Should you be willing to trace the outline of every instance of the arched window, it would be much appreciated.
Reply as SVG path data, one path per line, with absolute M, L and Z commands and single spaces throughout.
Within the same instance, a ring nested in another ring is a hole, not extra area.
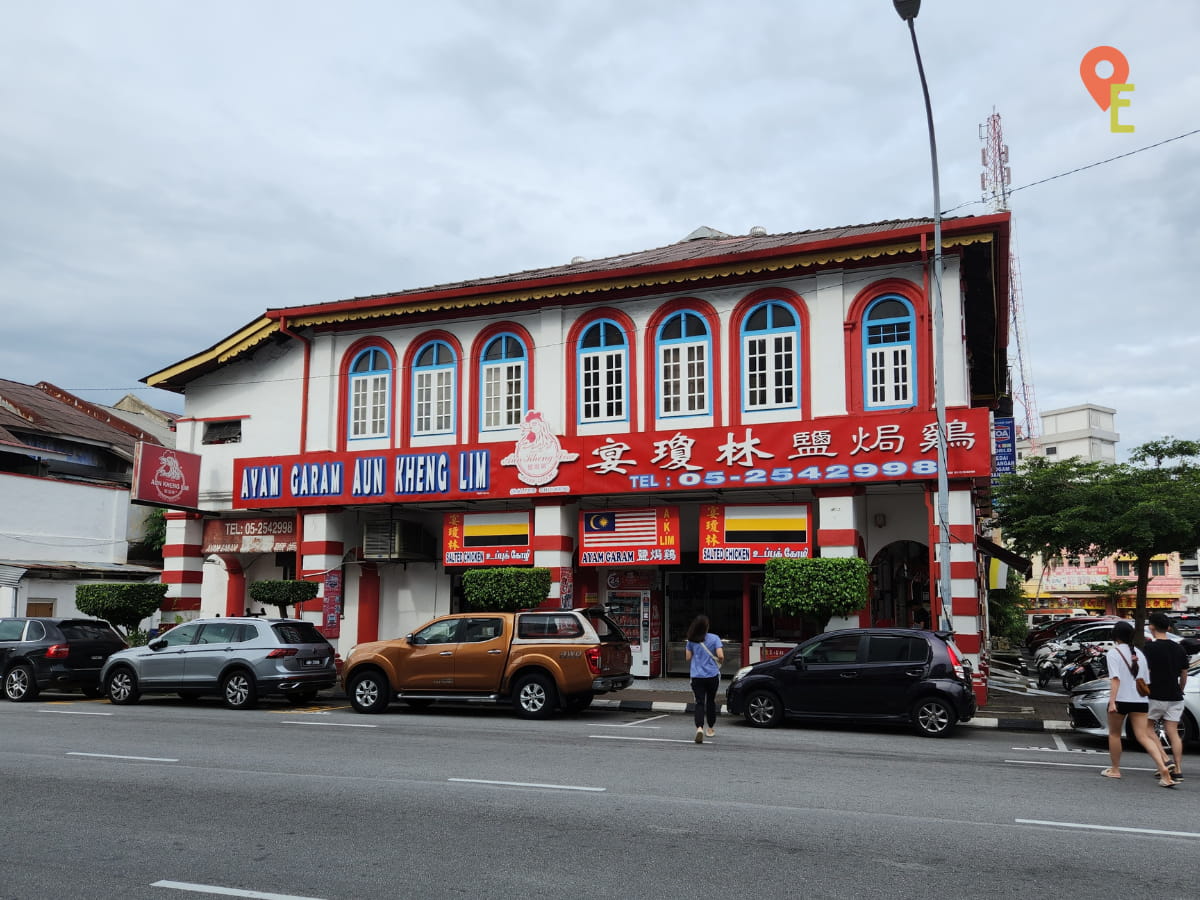
M 868 409 L 911 407 L 917 403 L 915 373 L 915 318 L 911 305 L 899 296 L 889 295 L 873 301 L 865 312 L 863 334 L 864 406 Z
M 526 406 L 526 388 L 527 354 L 523 341 L 511 334 L 502 334 L 489 341 L 482 354 L 480 376 L 481 380 L 480 395 L 482 399 L 482 430 L 496 430 L 520 425 Z
M 710 412 L 709 381 L 710 338 L 707 324 L 700 314 L 685 310 L 672 315 L 663 322 L 656 336 L 656 354 L 658 362 L 658 415 L 662 417 L 696 415 L 706 415 Z
M 771 300 L 753 309 L 745 319 L 742 328 L 742 386 L 743 408 L 748 411 L 798 408 L 800 401 L 799 384 L 800 362 L 799 358 L 800 336 L 799 324 L 795 313 L 788 305 Z
M 356 439 L 386 437 L 389 432 L 389 417 L 392 373 L 390 358 L 383 350 L 376 348 L 366 348 L 356 355 L 350 364 L 348 382 L 349 438 Z
M 457 362 L 452 348 L 446 342 L 438 340 L 427 343 L 416 353 L 413 371 L 413 435 L 449 434 L 453 432 L 456 371 Z
M 627 384 L 628 346 L 625 332 L 612 320 L 600 320 L 591 325 L 581 336 L 578 349 L 579 365 L 579 422 L 586 423 L 621 421 L 627 419 Z

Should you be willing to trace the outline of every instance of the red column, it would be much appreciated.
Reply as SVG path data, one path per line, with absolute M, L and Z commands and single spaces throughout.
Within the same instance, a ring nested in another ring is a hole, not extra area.
M 379 630 L 380 580 L 376 565 L 364 563 L 361 567 L 358 586 L 358 608 L 357 641 L 359 643 L 378 640 Z

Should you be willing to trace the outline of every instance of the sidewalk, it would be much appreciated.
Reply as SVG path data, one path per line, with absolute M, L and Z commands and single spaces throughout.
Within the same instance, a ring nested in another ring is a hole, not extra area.
M 1024 687 L 1016 678 L 997 679 L 990 687 L 988 702 L 966 726 L 1018 731 L 1069 731 L 1071 727 L 1067 711 L 1068 699 L 1066 695 Z M 592 703 L 592 708 L 665 713 L 684 713 L 694 708 L 689 679 L 666 678 L 638 679 L 631 687 L 614 694 L 601 695 Z M 729 681 L 723 678 L 718 698 L 722 701 L 721 714 L 727 715 L 722 703 Z

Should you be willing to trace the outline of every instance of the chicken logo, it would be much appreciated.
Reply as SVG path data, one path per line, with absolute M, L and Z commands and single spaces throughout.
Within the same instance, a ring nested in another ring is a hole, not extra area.
M 516 466 L 519 480 L 532 486 L 541 486 L 554 480 L 557 476 L 560 463 L 576 461 L 580 454 L 562 450 L 558 437 L 552 431 L 540 412 L 532 410 L 526 414 L 521 427 L 521 435 L 515 443 L 513 452 L 501 459 L 501 465 Z
M 179 498 L 188 487 L 186 478 L 179 460 L 172 451 L 166 450 L 159 457 L 157 469 L 150 482 L 158 492 L 163 499 L 173 501 Z

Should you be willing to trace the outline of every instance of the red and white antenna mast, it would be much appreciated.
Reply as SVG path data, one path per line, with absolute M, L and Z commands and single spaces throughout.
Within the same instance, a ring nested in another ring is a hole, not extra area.
M 1028 359 L 1028 349 L 1025 331 L 1020 265 L 1016 251 L 1015 235 L 1010 235 L 1009 272 L 1009 298 L 1010 328 L 1013 339 L 1009 348 L 1010 379 L 1015 375 L 1020 382 L 1013 385 L 1013 396 L 1017 408 L 1013 410 L 1021 437 L 1029 441 L 1032 451 L 1037 451 L 1040 421 Z M 1004 143 L 1000 114 L 994 111 L 985 124 L 980 126 L 980 138 L 983 143 L 981 183 L 984 202 L 989 203 L 994 212 L 1007 211 L 1011 175 L 1008 146 Z

